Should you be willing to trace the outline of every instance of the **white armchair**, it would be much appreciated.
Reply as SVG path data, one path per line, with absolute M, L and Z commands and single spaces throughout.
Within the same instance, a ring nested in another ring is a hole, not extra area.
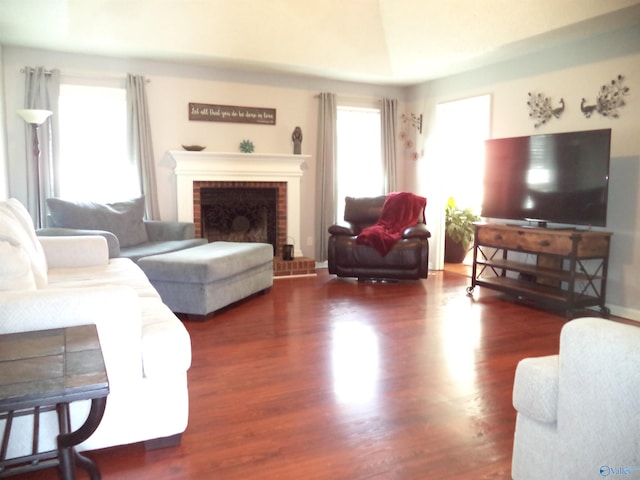
M 513 402 L 517 415 L 512 464 L 512 476 L 513 480 L 542 479 L 598 479 L 608 476 L 629 475 L 633 478 L 640 478 L 640 327 L 597 318 L 582 318 L 571 321 L 564 326 L 561 333 L 559 355 L 524 359 L 517 365 L 513 393 Z

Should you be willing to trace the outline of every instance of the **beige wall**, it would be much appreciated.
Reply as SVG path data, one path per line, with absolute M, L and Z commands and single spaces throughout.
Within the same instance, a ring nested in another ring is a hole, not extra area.
M 303 133 L 302 153 L 312 155 L 302 176 L 301 239 L 296 239 L 305 255 L 314 258 L 313 247 L 309 243 L 315 239 L 314 225 L 317 111 L 317 93 L 330 90 L 348 101 L 387 97 L 401 100 L 405 90 L 398 87 L 376 86 L 298 77 L 269 75 L 228 71 L 182 64 L 131 60 L 68 54 L 5 46 L 4 70 L 6 87 L 6 112 L 13 112 L 20 107 L 23 96 L 23 76 L 19 70 L 26 65 L 60 69 L 62 79 L 76 83 L 107 85 L 124 85 L 124 78 L 127 72 L 145 75 L 150 81 L 147 88 L 157 173 L 161 218 L 165 220 L 177 219 L 175 179 L 171 161 L 165 153 L 170 150 L 181 149 L 182 144 L 205 144 L 208 151 L 237 152 L 239 143 L 245 139 L 250 139 L 259 153 L 294 153 L 290 135 L 296 126 L 301 126 Z M 275 108 L 277 112 L 276 126 L 188 121 L 188 102 Z M 25 172 L 20 159 L 24 158 L 24 130 L 19 117 L 10 115 L 7 128 L 9 143 L 11 182 L 11 194 L 26 202 Z M 404 168 L 400 165 L 400 176 Z
M 489 93 L 492 97 L 491 137 L 495 138 L 535 134 L 608 128 L 612 128 L 611 162 L 607 230 L 614 232 L 610 261 L 607 301 L 614 313 L 640 320 L 640 189 L 640 26 L 612 34 L 593 38 L 587 42 L 566 45 L 565 48 L 542 52 L 518 60 L 415 86 L 408 93 L 408 108 L 423 110 L 425 117 L 425 127 L 423 135 L 416 139 L 419 149 L 425 148 L 426 155 L 415 162 L 407 164 L 407 179 L 416 178 L 414 183 L 407 182 L 407 188 L 428 192 L 430 209 L 427 214 L 434 237 L 431 243 L 431 259 L 435 258 L 439 250 L 437 225 L 441 225 L 445 192 L 439 192 L 440 179 L 447 171 L 430 149 L 433 130 L 435 108 L 438 103 Z M 596 114 L 586 119 L 580 109 L 581 98 L 585 97 L 590 105 L 594 103 L 600 87 L 615 78 L 619 74 L 625 75 L 625 83 L 630 89 L 626 106 L 620 112 L 620 118 L 609 118 Z M 536 91 L 551 97 L 555 106 L 561 97 L 567 105 L 560 119 L 554 118 L 538 129 L 528 115 L 527 93 Z
M 187 65 L 56 53 L 5 46 L 0 73 L 4 75 L 6 118 L 6 141 L 10 178 L 10 194 L 20 199 L 26 196 L 24 174 L 24 129 L 18 117 L 11 114 L 19 107 L 23 97 L 21 68 L 26 65 L 56 67 L 86 83 L 122 81 L 126 72 L 143 74 L 151 80 L 148 89 L 158 175 L 158 188 L 162 218 L 170 220 L 176 217 L 175 181 L 165 152 L 187 143 L 202 143 L 210 150 L 237 151 L 237 144 L 244 138 L 251 139 L 259 152 L 291 153 L 290 133 L 298 124 L 304 131 L 303 153 L 316 156 L 316 93 L 330 90 L 342 97 L 374 98 L 393 97 L 401 100 L 400 113 L 422 113 L 424 117 L 423 134 L 401 122 L 400 128 L 414 144 L 410 147 L 399 144 L 401 188 L 422 194 L 428 197 L 427 222 L 434 235 L 431 245 L 432 260 L 441 247 L 437 242 L 443 207 L 439 188 L 441 176 L 447 174 L 446 165 L 441 165 L 429 149 L 436 103 L 487 93 L 492 94 L 492 136 L 497 137 L 612 127 L 613 133 L 608 229 L 614 232 L 608 287 L 608 302 L 614 312 L 640 320 L 640 210 L 638 193 L 640 184 L 640 27 L 629 29 L 521 58 L 408 88 L 363 85 L 317 79 L 235 72 Z M 277 126 L 188 122 L 187 102 L 217 103 L 277 108 Z M 598 115 L 586 120 L 579 109 L 581 97 L 593 102 L 600 86 L 620 74 L 624 74 L 631 93 L 619 119 L 606 119 Z M 528 91 L 542 92 L 554 99 L 565 98 L 566 109 L 562 117 L 537 130 L 528 116 L 526 101 Z M 313 248 L 305 244 L 308 237 L 314 238 L 315 157 L 304 174 L 302 188 L 302 250 L 306 255 L 313 256 Z M 424 152 L 418 159 L 412 159 L 412 152 Z M 0 137 L 0 168 L 2 164 L 2 141 Z

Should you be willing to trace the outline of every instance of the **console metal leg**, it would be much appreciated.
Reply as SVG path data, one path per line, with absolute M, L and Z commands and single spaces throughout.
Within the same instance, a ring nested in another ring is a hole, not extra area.
M 76 452 L 74 447 L 90 437 L 97 428 L 103 416 L 106 404 L 106 397 L 98 398 L 92 400 L 90 411 L 85 423 L 75 432 L 70 432 L 69 403 L 58 403 L 57 409 L 60 432 L 57 442 L 58 443 L 59 465 L 62 478 L 66 480 L 74 480 L 76 463 L 83 468 L 89 473 L 91 480 L 100 480 L 101 476 L 96 464 L 88 458 Z
M 65 480 L 75 480 L 75 465 L 73 447 L 61 445 L 61 439 L 70 433 L 69 403 L 59 403 L 57 406 L 58 421 L 60 434 L 58 438 L 58 456 L 60 475 Z

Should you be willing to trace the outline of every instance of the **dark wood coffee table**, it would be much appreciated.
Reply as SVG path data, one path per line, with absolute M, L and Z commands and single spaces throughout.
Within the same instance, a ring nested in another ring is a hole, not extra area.
M 101 349 L 95 325 L 81 326 L 39 331 L 0 335 L 0 418 L 6 422 L 0 449 L 0 478 L 29 471 L 58 466 L 63 479 L 75 479 L 75 463 L 88 471 L 92 480 L 100 479 L 100 473 L 96 465 L 86 457 L 76 452 L 74 447 L 88 438 L 97 428 L 104 413 L 109 386 Z M 13 419 L 24 415 L 34 415 L 32 452 L 22 457 L 6 459 L 7 446 L 10 439 Z M 38 452 L 39 430 L 39 417 L 43 412 L 56 410 L 60 432 L 57 438 L 57 450 Z M 84 424 L 74 432 L 70 432 L 69 404 L 75 401 L 91 399 L 90 413 Z

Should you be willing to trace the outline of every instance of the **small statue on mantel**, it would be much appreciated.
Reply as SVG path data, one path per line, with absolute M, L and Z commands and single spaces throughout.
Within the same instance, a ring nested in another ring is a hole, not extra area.
M 294 148 L 293 152 L 296 156 L 301 154 L 301 147 L 302 139 L 303 137 L 301 128 L 298 126 L 296 126 L 292 134 L 292 142 L 293 140 Z

